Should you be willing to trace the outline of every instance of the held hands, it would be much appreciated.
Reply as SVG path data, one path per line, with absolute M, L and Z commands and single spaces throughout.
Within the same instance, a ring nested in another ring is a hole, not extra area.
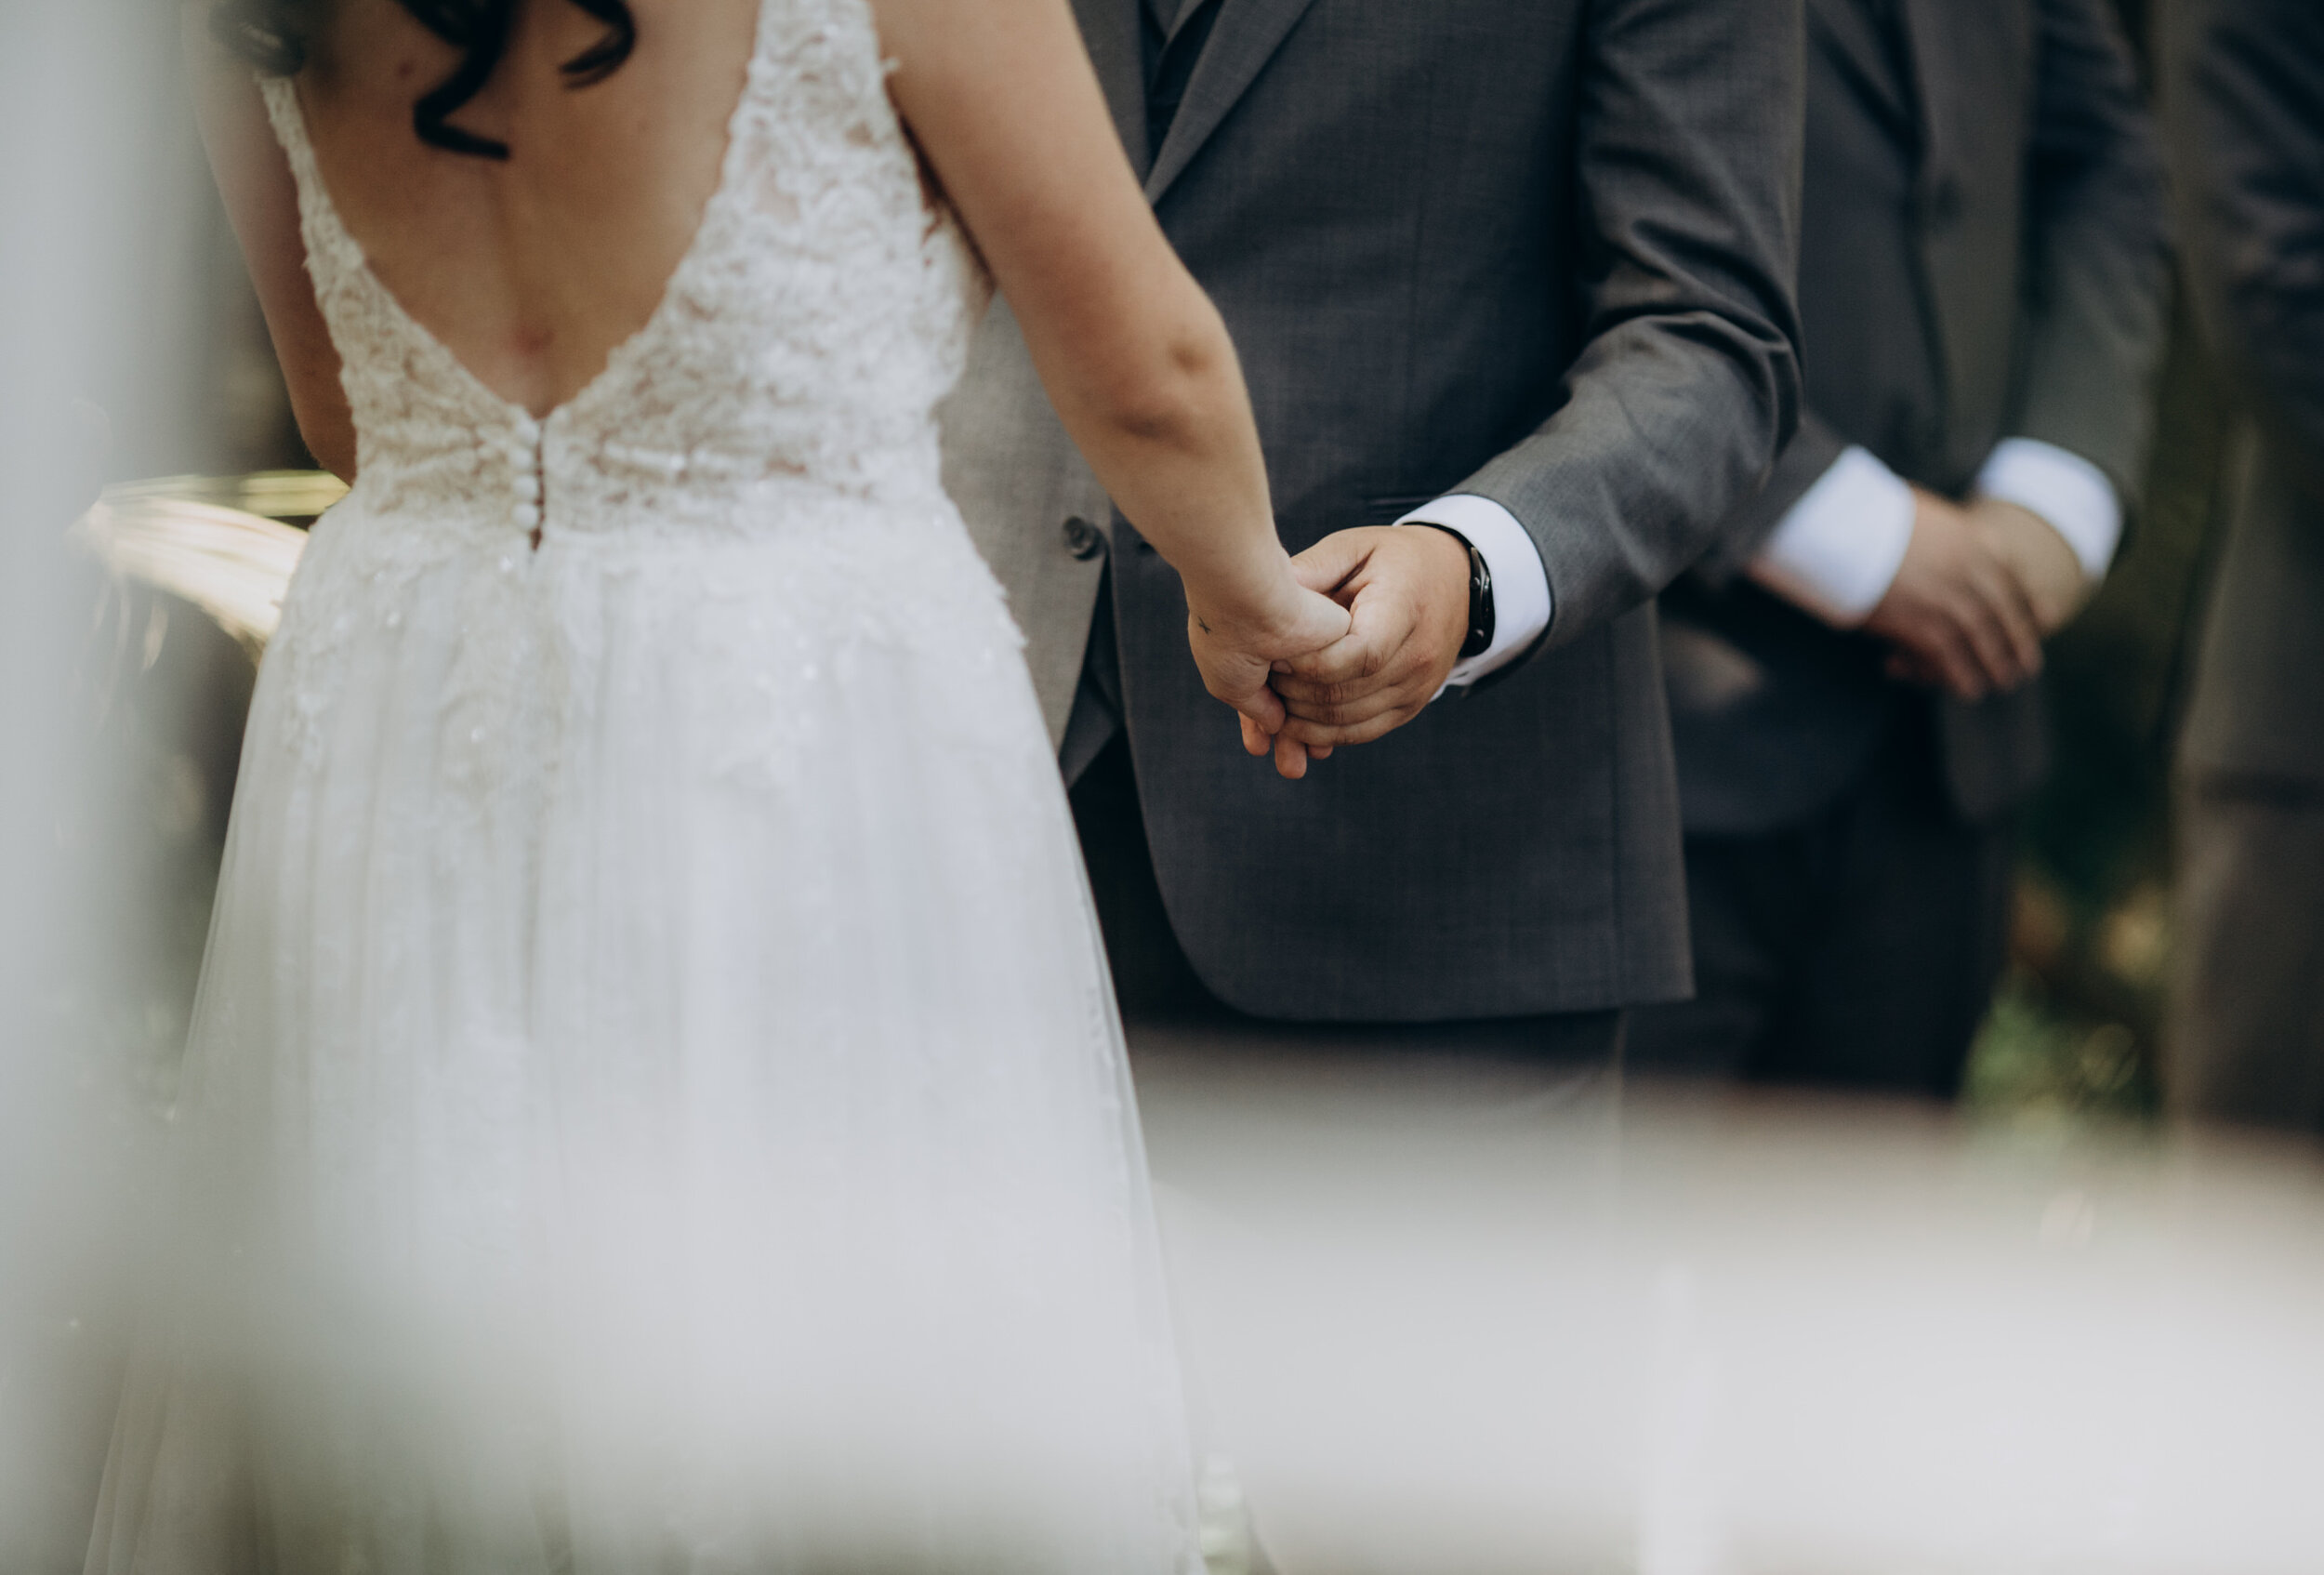
M 1437 695 L 1453 668 L 1467 631 L 1470 564 L 1460 539 L 1439 529 L 1417 526 L 1351 528 L 1326 538 L 1287 563 L 1289 591 L 1265 618 L 1234 620 L 1190 590 L 1189 637 L 1209 692 L 1240 713 L 1244 748 L 1254 756 L 1273 755 L 1280 775 L 1303 778 L 1310 760 L 1327 758 L 1337 745 L 1374 741 L 1412 719 Z
M 1891 587 L 1862 627 L 1894 644 L 1888 669 L 1896 678 L 1937 687 L 1969 702 L 2018 689 L 2037 676 L 2042 666 L 2041 640 L 2069 620 L 2087 594 L 2085 576 L 2071 549 L 2049 523 L 2022 507 L 1983 497 L 1965 507 L 1915 487 L 1915 522 L 1902 563 Z
M 1273 752 L 1279 774 L 1293 779 L 1304 775 L 1308 760 L 1327 758 L 1337 745 L 1370 743 L 1413 719 L 1442 689 L 1467 633 L 1470 568 L 1467 549 L 1459 537 L 1431 526 L 1351 528 L 1327 536 L 1291 562 L 1301 584 L 1347 610 L 1351 619 L 1342 639 L 1275 662 L 1272 687 L 1285 712 L 1279 725 L 1266 726 L 1248 709 L 1243 723 L 1245 748 L 1256 757 Z

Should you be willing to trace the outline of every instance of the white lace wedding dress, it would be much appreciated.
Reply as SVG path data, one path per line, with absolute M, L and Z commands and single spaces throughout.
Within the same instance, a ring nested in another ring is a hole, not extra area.
M 866 0 L 767 0 L 719 188 L 657 312 L 586 390 L 539 423 L 491 393 L 390 298 L 333 209 L 287 82 L 266 86 L 360 435 L 360 481 L 315 530 L 258 682 L 179 1115 L 186 1150 L 164 1297 L 130 1374 L 88 1563 L 91 1575 L 586 1575 L 836 1570 L 1171 1575 L 1195 1569 L 1186 1447 L 1135 1109 L 1071 825 L 1011 621 L 940 484 L 933 408 L 953 384 L 984 287 L 956 227 L 930 209 L 891 101 Z

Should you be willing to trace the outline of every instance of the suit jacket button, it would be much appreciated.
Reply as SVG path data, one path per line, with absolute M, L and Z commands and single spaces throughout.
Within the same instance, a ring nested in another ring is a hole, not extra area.
M 1082 561 L 1093 560 L 1103 549 L 1103 538 L 1098 528 L 1086 519 L 1076 516 L 1068 519 L 1063 525 L 1063 537 L 1066 548 L 1073 558 Z

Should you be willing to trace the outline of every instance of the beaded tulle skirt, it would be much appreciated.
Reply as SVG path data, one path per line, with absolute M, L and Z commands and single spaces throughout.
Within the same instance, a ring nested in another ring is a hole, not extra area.
M 1170 1346 L 1133 1104 L 1068 814 L 1010 624 L 957 522 L 842 506 L 798 513 L 778 540 L 670 551 L 667 542 L 504 536 L 424 552 L 359 491 L 318 527 L 257 690 L 179 1115 L 186 1152 L 164 1287 L 118 1431 L 91 1571 L 821 1569 L 826 1568 L 1174 1570 L 1185 1535 Z

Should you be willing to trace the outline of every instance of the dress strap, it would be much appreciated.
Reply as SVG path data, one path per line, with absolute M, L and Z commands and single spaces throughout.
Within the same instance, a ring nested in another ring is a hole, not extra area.
M 258 85 L 274 135 L 291 167 L 298 195 L 302 232 L 311 261 L 318 262 L 326 258 L 341 269 L 357 270 L 364 264 L 362 250 L 343 225 L 322 177 L 295 85 L 287 75 L 261 75 Z

